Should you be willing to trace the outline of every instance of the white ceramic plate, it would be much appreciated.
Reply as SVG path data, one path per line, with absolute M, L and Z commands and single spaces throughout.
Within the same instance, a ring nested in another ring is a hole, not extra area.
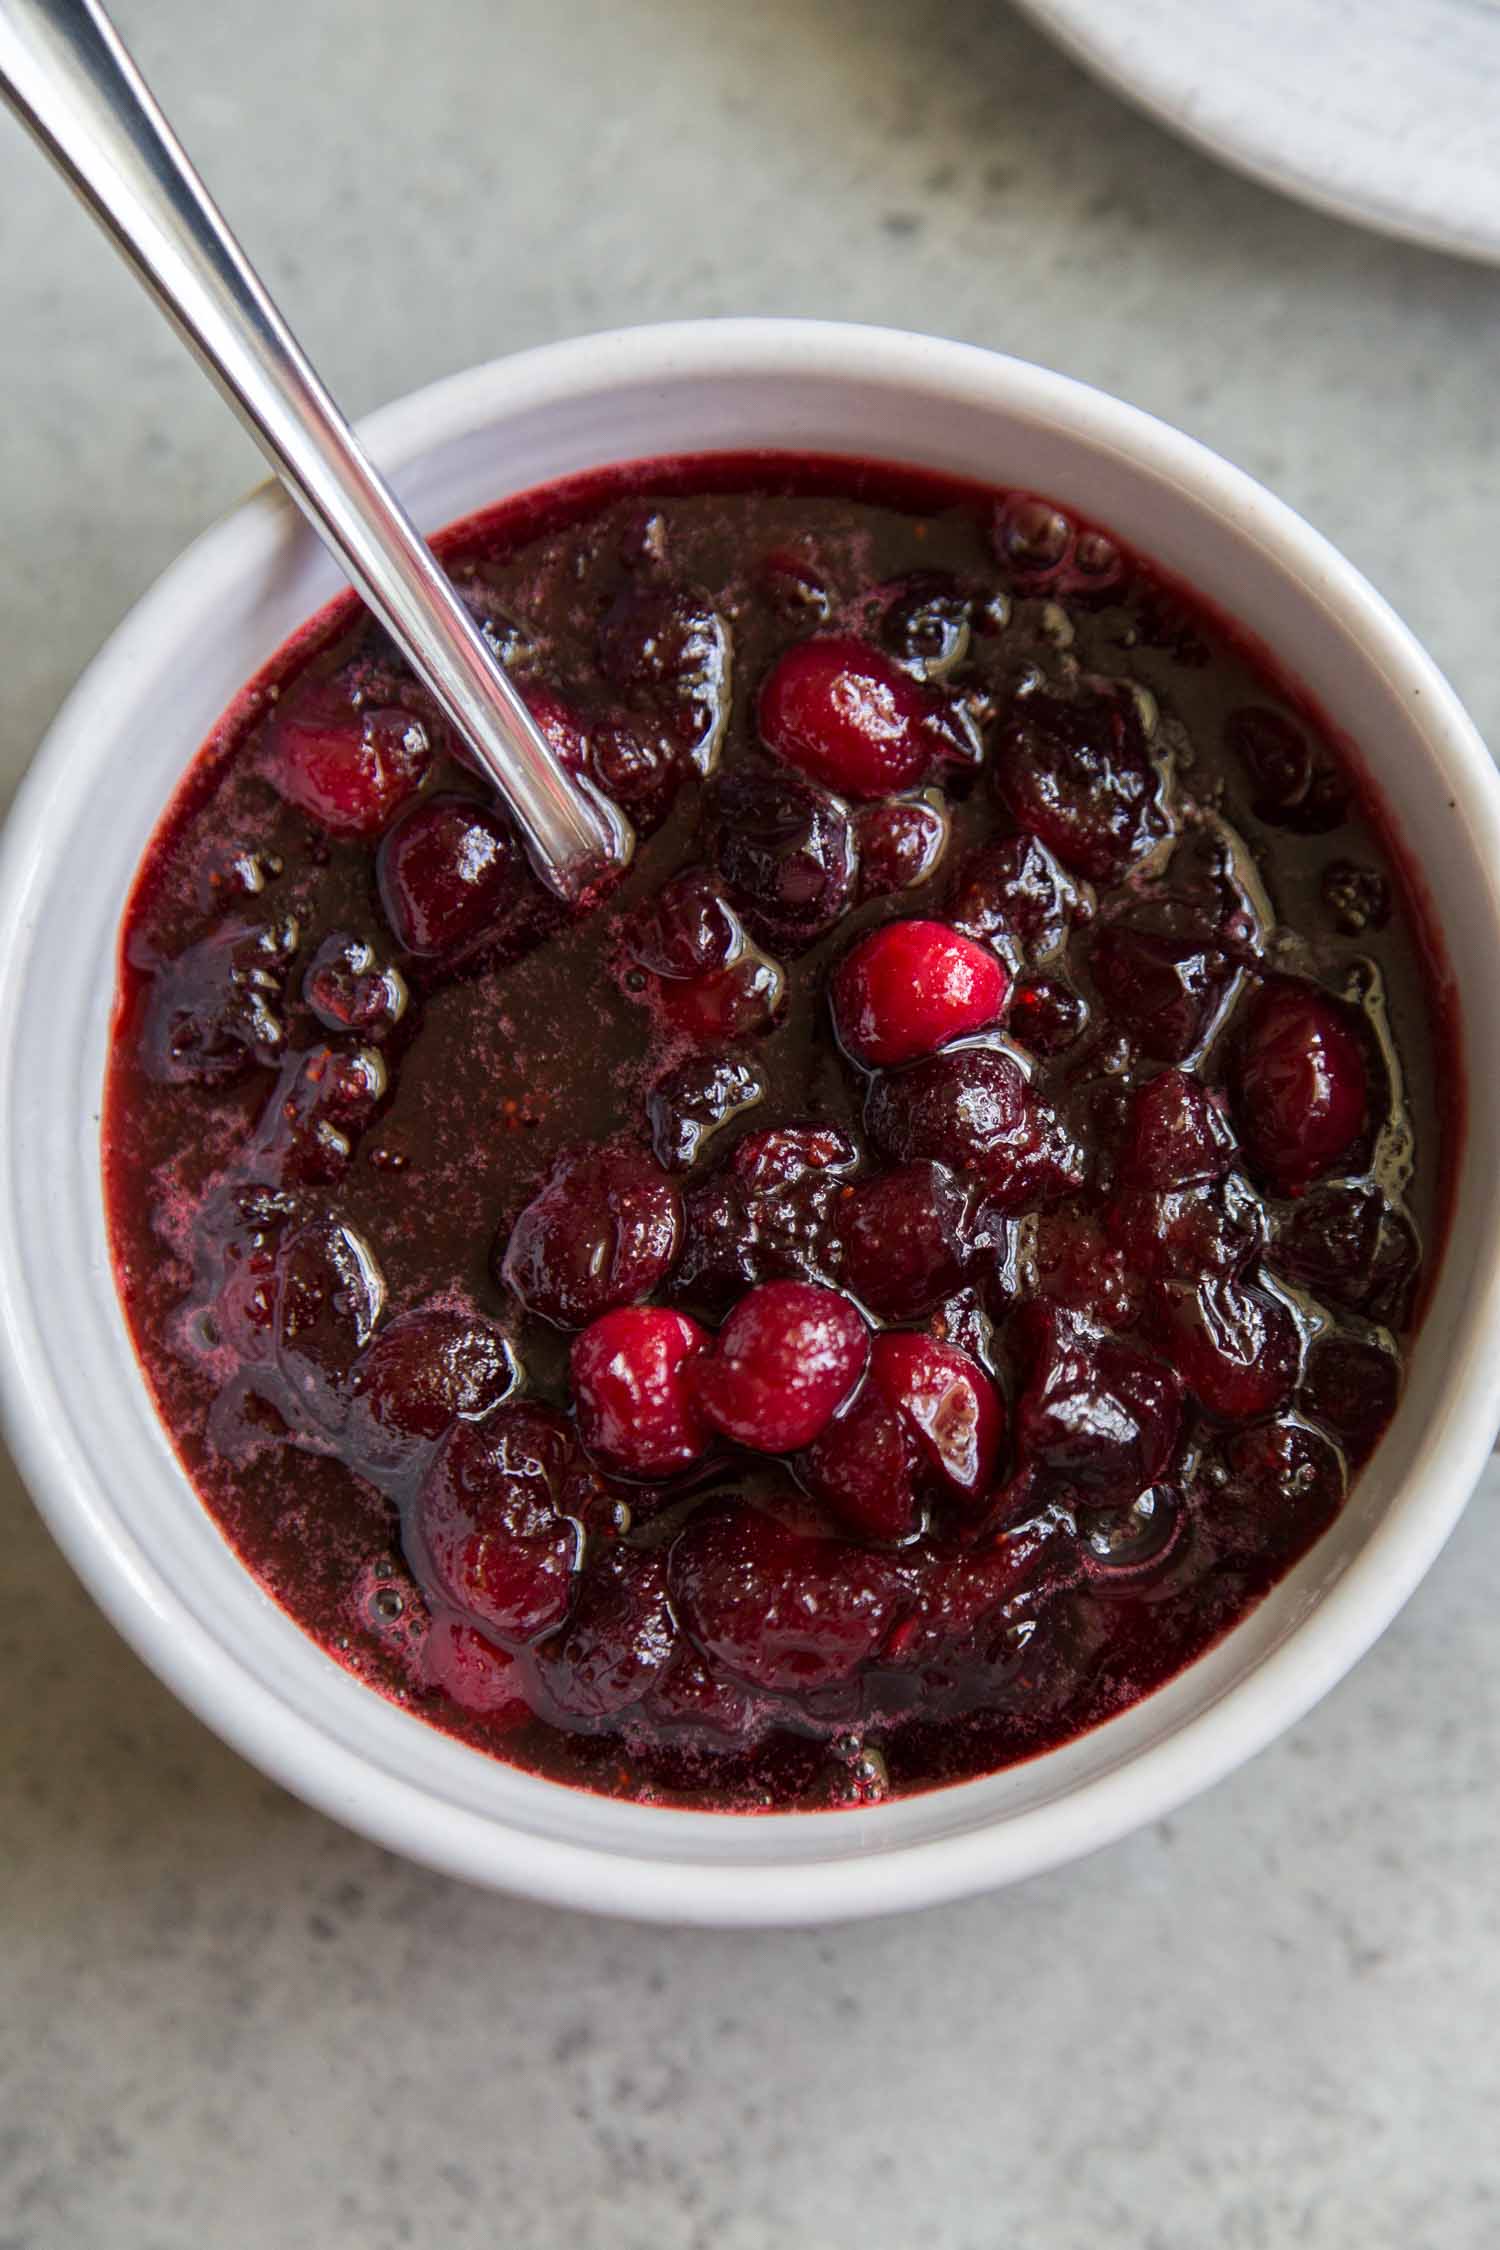
M 1016 4 L 1097 77 L 1203 148 L 1264 183 L 1339 216 L 1455 254 L 1500 263 L 1500 0 L 1125 0 L 1016 0 Z

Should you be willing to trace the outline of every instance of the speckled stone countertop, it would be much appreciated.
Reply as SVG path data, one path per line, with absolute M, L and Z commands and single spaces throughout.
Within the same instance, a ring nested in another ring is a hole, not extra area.
M 1399 1624 L 1312 1719 L 1181 1816 L 1079 1866 L 986 1901 L 868 1927 L 776 1936 L 686 1935 L 560 1915 L 447 1885 L 340 1831 L 261 1780 L 174 1703 L 113 1637 L 8 1482 L 0 1634 L 0 2250 L 391 2250 L 408 2243 L 592 2250 L 1293 2250 L 1493 2250 L 1500 2237 L 1500 1887 L 1500 1480 L 1495 1473 Z M 305 340 L 353 411 L 501 350 L 612 323 L 733 311 L 814 313 L 898 323 L 1010 348 L 1102 384 L 1190 429 L 1271 483 L 1354 557 L 1407 617 L 1500 742 L 1495 582 L 1500 483 L 1500 276 L 1347 231 L 1220 172 L 1096 90 L 996 0 L 771 0 L 741 8 L 682 0 L 297 0 L 120 0 L 123 27 Z M 16 129 L 0 130 L 0 761 L 12 786 L 67 686 L 156 571 L 260 472 L 220 406 Z

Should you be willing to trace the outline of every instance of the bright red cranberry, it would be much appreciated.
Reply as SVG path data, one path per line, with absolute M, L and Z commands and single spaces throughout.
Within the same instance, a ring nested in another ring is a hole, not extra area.
M 857 1062 L 872 1068 L 893 1066 L 932 1053 L 944 1045 L 997 1023 L 1004 1009 L 1010 979 L 995 955 L 941 922 L 912 920 L 887 923 L 863 937 L 837 966 L 831 987 L 834 1023 L 843 1047 Z
M 516 1658 L 491 1641 L 477 1628 L 445 1610 L 434 1616 L 424 1648 L 424 1672 L 428 1685 L 450 1696 L 465 1711 L 503 1729 L 522 1723 L 531 1715 Z
M 382 963 L 373 946 L 364 940 L 336 930 L 326 937 L 315 952 L 302 980 L 302 999 L 323 1027 L 333 1032 L 354 1032 L 365 1038 L 378 1040 L 402 1020 L 408 1001 L 407 986 L 398 969 Z
M 1391 1350 L 1374 1340 L 1335 1330 L 1317 1338 L 1309 1348 L 1297 1399 L 1299 1409 L 1322 1424 L 1335 1437 L 1353 1467 L 1361 1467 L 1374 1450 L 1395 1412 L 1401 1389 L 1401 1361 Z
M 336 835 L 369 838 L 379 835 L 405 800 L 418 789 L 432 761 L 430 734 L 419 719 L 400 707 L 366 710 L 353 703 L 336 680 L 302 689 L 275 711 L 267 735 L 267 772 L 278 793 Z
M 268 924 L 229 923 L 156 969 L 141 1039 L 141 1053 L 149 1074 L 160 1081 L 227 1085 L 253 1063 L 276 1064 L 285 1052 L 287 1036 L 283 1007 L 287 972 L 300 941 L 297 921 L 290 917 Z
M 1349 1007 L 1311 984 L 1282 977 L 1265 982 L 1243 1012 L 1231 1065 L 1231 1085 L 1239 1126 L 1252 1166 L 1275 1192 L 1295 1196 L 1352 1152 L 1367 1127 L 1370 1099 L 1365 1045 L 1357 1017 Z
M 518 1380 L 517 1364 L 505 1334 L 491 1322 L 452 1312 L 433 1310 L 406 1314 L 381 1330 L 359 1355 L 350 1375 L 346 1446 L 366 1474 L 377 1476 L 403 1471 L 423 1459 L 456 1419 L 478 1419 L 514 1391 Z
M 1336 1183 L 1313 1189 L 1277 1217 L 1270 1256 L 1277 1271 L 1331 1305 L 1359 1312 L 1396 1330 L 1406 1325 L 1420 1261 L 1420 1249 L 1409 1216 L 1391 1204 L 1373 1182 Z
M 1234 973 L 1229 960 L 1217 947 L 1197 937 L 1167 935 L 1118 920 L 1098 930 L 1089 949 L 1089 968 L 1108 1011 L 1147 1056 L 1159 1061 L 1178 1062 L 1190 1054 L 1208 1031 Z
M 572 1612 L 563 1628 L 543 1641 L 534 1658 L 538 1686 L 556 1710 L 576 1719 L 604 1719 L 641 1701 L 665 1668 L 677 1645 L 677 1633 L 669 1598 L 666 1555 L 616 1546 L 590 1562 L 581 1575 Z
M 939 759 L 955 755 L 956 746 L 928 695 L 881 650 L 852 637 L 827 637 L 804 642 L 784 652 L 765 679 L 759 699 L 759 730 L 774 754 L 815 781 L 855 799 L 875 799 L 915 785 Z
M 754 1283 L 781 1278 L 819 1279 L 835 1261 L 837 1242 L 836 1215 L 841 1205 L 844 1175 L 853 1168 L 857 1152 L 847 1136 L 834 1128 L 788 1126 L 746 1135 L 736 1146 L 724 1169 L 686 1197 L 686 1240 L 677 1273 L 677 1288 L 722 1307 Z
M 560 1153 L 544 1184 L 497 1245 L 500 1278 L 532 1312 L 562 1328 L 580 1328 L 610 1309 L 646 1298 L 662 1283 L 674 1263 L 681 1239 L 683 1205 L 676 1185 L 642 1152 L 630 1147 L 589 1146 Z
M 598 1487 L 579 1454 L 567 1424 L 549 1409 L 528 1403 L 504 1404 L 479 1422 L 458 1421 L 442 1442 L 423 1481 L 415 1516 L 407 1526 L 408 1556 L 416 1573 L 443 1599 L 511 1645 L 524 1645 L 560 1623 L 571 1603 L 579 1539 L 577 1517 L 596 1503 Z
M 876 1384 L 867 1378 L 845 1406 L 799 1458 L 798 1467 L 805 1486 L 850 1530 L 878 1543 L 902 1540 L 916 1528 L 918 1451 L 911 1431 Z
M 998 1392 L 985 1371 L 964 1352 L 927 1334 L 884 1332 L 872 1342 L 869 1380 L 911 1433 L 927 1471 L 937 1477 L 948 1492 L 971 1506 L 982 1500 L 990 1486 L 1003 1429 L 1003 1411 Z
M 1060 981 L 1047 978 L 1029 978 L 1016 986 L 1011 996 L 1010 1027 L 1013 1038 L 1033 1055 L 1049 1058 L 1064 1052 L 1078 1041 L 1088 1023 L 1088 1009 L 1080 994 Z
M 1280 1418 L 1231 1432 L 1205 1468 L 1204 1516 L 1217 1542 L 1233 1551 L 1287 1565 L 1327 1528 L 1343 1501 L 1346 1484 L 1345 1467 L 1336 1447 L 1324 1436 L 1298 1420 Z
M 274 1287 L 274 1350 L 277 1366 L 290 1395 L 290 1411 L 302 1425 L 335 1428 L 344 1418 L 349 1373 L 373 1332 L 384 1304 L 385 1286 L 378 1264 L 364 1239 L 344 1224 L 320 1219 L 302 1227 L 285 1239 L 276 1256 Z
M 1018 963 L 1046 961 L 1062 947 L 1073 923 L 1084 915 L 1079 892 L 1037 836 L 1022 832 L 967 855 L 948 889 L 947 914 L 953 925 L 974 939 L 998 949 Z
M 858 895 L 862 902 L 911 888 L 927 881 L 941 861 L 948 842 L 948 821 L 938 804 L 919 798 L 866 806 L 854 822 L 859 874 Z
M 1034 1323 L 1038 1346 L 1016 1410 L 1017 1443 L 1024 1459 L 1060 1473 L 1088 1491 L 1130 1497 L 1161 1479 L 1171 1463 L 1182 1415 L 1182 1386 L 1171 1369 L 1122 1343 L 1092 1338 L 1052 1312 Z
M 709 1352 L 693 1364 L 702 1408 L 713 1426 L 737 1442 L 764 1452 L 789 1453 L 811 1444 L 864 1372 L 870 1337 L 856 1305 L 837 1291 L 797 1281 L 769 1282 L 750 1291 L 729 1316 Z
M 837 1210 L 843 1252 L 842 1279 L 855 1296 L 882 1319 L 901 1321 L 921 1318 L 957 1287 L 963 1269 L 965 1198 L 950 1173 L 941 1165 L 921 1161 L 855 1181 Z
M 879 1075 L 872 1083 L 866 1105 L 866 1122 L 872 1141 L 883 1154 L 900 1163 L 926 1159 L 978 1176 L 996 1207 L 1007 1214 L 1024 1211 L 1076 1186 L 1082 1178 L 1081 1158 L 1063 1130 L 1032 1093 L 1019 1066 L 1007 1054 L 961 1049 L 927 1058 L 895 1073 Z
M 795 774 L 773 769 L 745 769 L 727 776 L 719 785 L 714 804 L 718 864 L 755 935 L 782 952 L 800 950 L 831 929 L 852 902 L 856 869 L 854 833 L 848 812 L 833 795 Z
M 691 1056 L 655 1083 L 646 1104 L 653 1149 L 660 1164 L 672 1172 L 688 1171 L 698 1159 L 708 1139 L 736 1116 L 763 1100 L 767 1084 L 761 1072 L 749 1062 L 721 1055 Z
M 497 918 L 516 887 L 521 868 L 520 851 L 513 829 L 501 813 L 473 800 L 452 795 L 426 799 L 400 817 L 383 840 L 376 861 L 382 910 L 403 949 L 424 957 L 454 952 L 481 935 Z
M 692 1465 L 706 1453 L 711 1435 L 702 1418 L 689 1375 L 691 1364 L 710 1342 L 707 1333 L 685 1315 L 661 1308 L 631 1305 L 603 1314 L 574 1340 L 570 1359 L 571 1382 L 580 1438 L 592 1457 L 611 1473 L 647 1479 L 669 1476 Z
M 997 741 L 994 768 L 998 786 L 1017 822 L 1040 837 L 1065 867 L 1099 884 L 1114 884 L 1167 834 L 1158 781 L 1146 752 L 1138 714 L 1131 699 L 1115 691 L 1100 691 L 1073 702 L 1039 691 L 1022 698 Z
M 1297 1378 L 1300 1343 L 1292 1317 L 1280 1301 L 1236 1281 L 1209 1276 L 1197 1281 L 1169 1281 L 1155 1284 L 1153 1320 L 1159 1343 L 1189 1391 L 1206 1411 L 1226 1421 L 1244 1421 L 1276 1412 L 1286 1402 Z
M 1219 1179 L 1230 1169 L 1238 1150 L 1221 1103 L 1194 1074 L 1169 1069 L 1137 1088 L 1132 1100 L 1119 1167 L 1119 1178 L 1131 1186 L 1154 1190 L 1167 1190 Z
M 699 1513 L 679 1536 L 671 1556 L 671 1584 L 680 1616 L 710 1660 L 762 1690 L 785 1693 L 808 1692 L 850 1680 L 877 1652 L 900 1608 L 905 1588 L 890 1561 L 843 1541 L 798 1533 L 767 1515 L 739 1504 L 721 1513 Z

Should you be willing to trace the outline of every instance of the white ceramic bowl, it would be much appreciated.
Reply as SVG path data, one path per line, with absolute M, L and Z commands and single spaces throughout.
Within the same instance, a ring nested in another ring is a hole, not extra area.
M 1464 1008 L 1470 1107 L 1451 1241 L 1396 1421 L 1349 1504 L 1323 1541 L 1248 1619 L 1167 1688 L 1085 1738 L 1011 1771 L 863 1812 L 739 1818 L 635 1807 L 573 1792 L 480 1757 L 357 1685 L 258 1590 L 198 1503 L 159 1426 L 132 1353 L 111 1280 L 97 1151 L 118 920 L 139 855 L 182 769 L 238 688 L 338 583 L 334 569 L 279 496 L 261 492 L 203 537 L 148 594 L 89 670 L 53 727 L 16 804 L 0 858 L 0 944 L 8 1001 L 0 1027 L 0 1322 L 6 1424 L 24 1474 L 60 1543 L 109 1616 L 160 1677 L 240 1751 L 310 1802 L 387 1845 L 453 1874 L 559 1903 L 662 1920 L 726 1924 L 808 1923 L 948 1900 L 1060 1864 L 1168 1811 L 1266 1744 L 1346 1672 L 1407 1598 L 1456 1520 L 1494 1435 L 1500 1301 L 1500 784 L 1451 690 L 1382 601 L 1324 541 L 1259 486 L 1180 434 L 1073 381 L 967 347 L 901 333 L 800 322 L 723 321 L 620 332 L 553 346 L 443 381 L 372 418 L 365 435 L 426 529 L 509 493 L 604 462 L 720 448 L 784 447 L 884 457 L 1039 490 L 1109 526 L 1259 634 L 1359 745 L 1436 900 Z

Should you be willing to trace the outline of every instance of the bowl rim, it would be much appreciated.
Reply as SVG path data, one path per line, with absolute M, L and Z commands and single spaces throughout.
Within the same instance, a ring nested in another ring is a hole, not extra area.
M 145 1550 L 79 1480 L 80 1461 L 45 1402 L 49 1373 L 27 1319 L 26 1287 L 8 1229 L 0 1230 L 0 1419 L 21 1473 L 53 1535 L 106 1614 L 149 1667 L 218 1734 L 299 1797 L 380 1843 L 442 1871 L 550 1903 L 667 1922 L 766 1927 L 853 1918 L 952 1900 L 1055 1867 L 1167 1813 L 1231 1771 L 1303 1715 L 1361 1656 L 1412 1593 L 1457 1521 L 1489 1451 L 1499 1413 L 1487 1377 L 1500 1336 L 1500 1254 L 1490 1260 L 1468 1333 L 1447 1374 L 1420 1473 L 1405 1478 L 1383 1521 L 1316 1605 L 1232 1688 L 1167 1735 L 1052 1801 L 971 1829 L 874 1850 L 863 1818 L 830 1814 L 827 1854 L 772 1865 L 671 1857 L 669 1809 L 657 1808 L 664 1850 L 658 1858 L 566 1841 L 506 1825 L 380 1768 L 271 1694 L 203 1624 Z M 568 339 L 465 370 L 416 391 L 363 420 L 359 433 L 375 458 L 391 471 L 532 406 L 666 378 L 715 382 L 821 371 L 849 382 L 921 387 L 1067 428 L 1209 501 L 1358 628 L 1363 646 L 1422 706 L 1477 847 L 1500 870 L 1500 776 L 1456 696 L 1425 652 L 1362 575 L 1282 501 L 1183 432 L 1071 378 L 970 345 L 853 323 L 754 318 L 664 323 Z M 298 524 L 277 488 L 262 485 L 192 543 L 134 606 L 69 694 L 24 777 L 0 840 L 0 957 L 8 957 L 27 920 L 28 895 L 51 850 L 51 808 L 79 746 L 107 717 L 115 685 L 173 637 L 182 590 L 234 582 Z M 0 1115 L 8 1104 L 9 1049 L 0 1058 Z M 15 1192 L 6 1159 L 3 1195 Z

